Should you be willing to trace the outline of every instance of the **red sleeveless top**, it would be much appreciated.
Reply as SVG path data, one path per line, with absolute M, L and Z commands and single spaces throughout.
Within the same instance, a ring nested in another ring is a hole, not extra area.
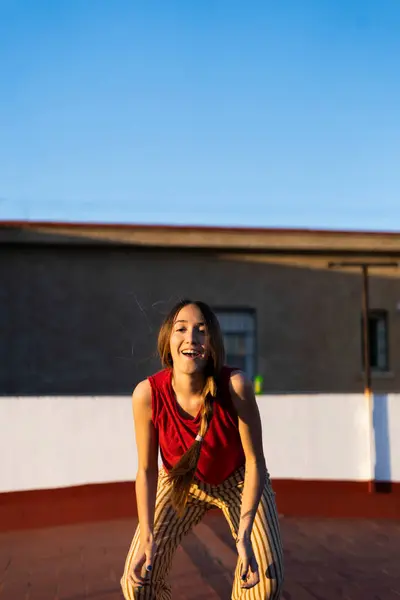
M 203 441 L 196 473 L 196 477 L 206 483 L 213 485 L 220 484 L 245 463 L 245 457 L 238 429 L 238 418 L 230 396 L 229 383 L 231 374 L 235 369 L 223 366 L 218 383 L 218 396 L 214 401 L 214 411 L 209 427 Z M 183 417 L 179 412 L 175 395 L 172 385 L 172 369 L 165 369 L 149 377 L 152 391 L 152 421 L 158 433 L 159 444 L 163 464 L 168 472 L 193 443 L 195 438 L 199 431 L 201 417 L 200 412 L 195 419 Z

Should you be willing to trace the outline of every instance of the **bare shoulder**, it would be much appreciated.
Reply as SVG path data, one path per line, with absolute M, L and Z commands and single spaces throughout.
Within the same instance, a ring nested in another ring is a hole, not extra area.
M 233 371 L 230 377 L 230 389 L 232 397 L 238 397 L 243 400 L 254 397 L 253 387 L 252 383 L 248 377 L 241 371 Z
M 144 411 L 151 410 L 151 386 L 149 380 L 145 379 L 137 384 L 132 394 L 132 403 L 135 410 Z
M 262 440 L 262 429 L 260 415 L 257 401 L 255 395 L 252 382 L 243 372 L 236 371 L 232 373 L 230 380 L 230 388 L 231 398 L 239 419 L 239 430 L 244 450 L 246 456 L 246 460 L 253 460 L 254 457 L 263 457 Z
M 144 380 L 136 385 L 132 395 L 132 401 L 136 440 L 136 444 L 138 453 L 139 470 L 146 472 L 153 471 L 157 471 L 158 441 L 154 425 L 152 421 L 152 401 L 151 386 L 149 380 Z
M 232 402 L 239 417 L 244 417 L 250 413 L 257 411 L 257 405 L 251 380 L 241 371 L 234 371 L 230 377 L 230 393 Z

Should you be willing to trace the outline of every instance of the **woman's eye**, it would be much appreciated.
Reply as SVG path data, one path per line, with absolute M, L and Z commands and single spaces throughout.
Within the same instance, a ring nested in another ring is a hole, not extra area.
M 187 330 L 186 327 L 181 327 L 174 330 L 177 332 L 185 332 Z M 197 329 L 198 332 L 204 335 L 205 333 L 206 335 L 206 330 L 204 329 Z

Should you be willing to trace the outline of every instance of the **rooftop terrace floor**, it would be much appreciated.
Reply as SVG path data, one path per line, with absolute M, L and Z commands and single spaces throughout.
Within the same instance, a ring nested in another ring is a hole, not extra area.
M 281 524 L 286 559 L 286 577 L 283 600 L 400 600 L 400 521 L 346 520 L 283 518 Z M 122 600 L 119 582 L 125 558 L 136 524 L 133 519 L 74 525 L 45 529 L 11 532 L 0 534 L 0 600 Z M 229 600 L 234 565 L 236 561 L 235 548 L 225 521 L 219 513 L 211 513 L 184 541 L 176 555 L 171 576 L 174 600 Z

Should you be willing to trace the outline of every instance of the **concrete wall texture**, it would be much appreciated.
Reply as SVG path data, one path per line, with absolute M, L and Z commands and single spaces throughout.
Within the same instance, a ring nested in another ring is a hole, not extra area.
M 361 359 L 361 279 L 360 275 L 302 266 L 289 266 L 223 254 L 212 250 L 168 250 L 120 246 L 2 245 L 0 258 L 0 395 L 128 395 L 137 382 L 160 367 L 155 353 L 157 330 L 168 309 L 181 297 L 201 299 L 218 308 L 253 308 L 256 315 L 257 354 L 257 372 L 264 377 L 264 391 L 268 393 L 313 392 L 355 393 L 363 390 Z M 400 357 L 400 315 L 396 312 L 400 297 L 400 279 L 379 276 L 370 278 L 371 308 L 388 310 L 389 319 L 389 372 L 373 379 L 375 392 L 397 391 L 400 387 L 400 371 L 396 368 Z
M 2 457 L 0 492 L 59 488 L 90 483 L 102 483 L 135 480 L 138 466 L 130 396 L 72 397 L 0 397 L 0 421 L 3 425 L 0 440 L 0 453 Z M 291 479 L 345 481 L 400 481 L 400 444 L 397 432 L 400 426 L 400 395 L 375 396 L 373 405 L 374 419 L 371 423 L 370 406 L 362 394 L 286 395 L 258 396 L 258 403 L 263 430 L 263 446 L 269 470 L 273 479 Z

